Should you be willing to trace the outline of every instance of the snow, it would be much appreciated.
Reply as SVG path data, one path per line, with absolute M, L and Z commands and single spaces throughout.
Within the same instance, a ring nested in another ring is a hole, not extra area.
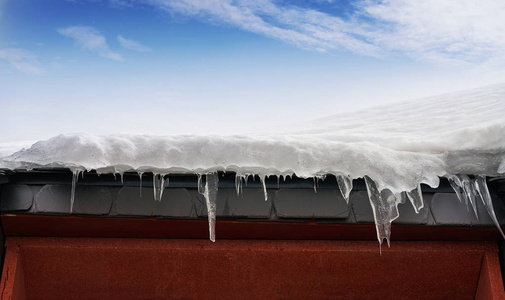
M 379 242 L 386 238 L 389 244 L 390 224 L 397 216 L 396 205 L 408 198 L 417 211 L 423 207 L 420 183 L 437 188 L 441 176 L 448 177 L 459 197 L 474 206 L 477 196 L 489 207 L 485 184 L 480 177 L 472 179 L 465 175 L 499 176 L 505 172 L 505 83 L 494 86 L 411 101 L 304 122 L 281 130 L 250 135 L 208 136 L 189 135 L 183 136 L 116 135 L 66 134 L 35 143 L 30 147 L 0 159 L 0 168 L 15 169 L 29 169 L 41 167 L 62 167 L 72 169 L 76 181 L 81 170 L 95 170 L 99 173 L 154 172 L 155 199 L 161 200 L 164 185 L 164 175 L 174 173 L 213 174 L 218 171 L 231 171 L 237 174 L 236 186 L 239 193 L 248 176 L 257 174 L 264 184 L 266 176 L 280 176 L 295 175 L 305 178 L 320 178 L 330 173 L 336 176 L 344 198 L 348 201 L 353 179 L 365 177 L 377 226 Z M 214 192 L 207 182 L 203 192 L 209 205 Z M 209 224 L 213 223 L 209 212 Z
M 24 148 L 28 148 L 35 142 L 33 141 L 18 141 L 16 142 L 0 142 L 0 157 L 3 157 L 8 156 Z

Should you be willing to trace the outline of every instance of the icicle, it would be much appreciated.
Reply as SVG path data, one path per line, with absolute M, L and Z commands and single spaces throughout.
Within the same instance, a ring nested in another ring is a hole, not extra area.
M 467 211 L 469 211 L 469 202 L 471 206 L 478 221 L 478 212 L 476 204 L 475 196 L 476 190 L 475 192 L 475 187 L 470 178 L 466 175 L 460 175 L 452 175 L 448 177 L 449 182 L 456 193 L 460 201 L 464 201 L 467 207 Z
M 76 168 L 72 168 L 71 170 L 73 174 L 72 179 L 71 195 L 70 204 L 70 214 L 74 213 L 73 212 L 73 207 L 75 198 L 75 194 L 76 186 L 78 179 L 80 173 L 83 173 L 83 169 Z
M 243 175 L 241 175 L 237 173 L 235 177 L 235 184 L 237 195 L 238 197 L 242 192 L 242 181 Z
M 503 238 L 505 239 L 505 234 L 504 234 L 498 221 L 495 214 L 493 205 L 492 201 L 487 185 L 486 181 L 486 177 L 482 175 L 477 175 L 475 178 L 474 183 L 475 189 L 477 193 L 481 199 L 489 215 L 500 232 Z
M 142 180 L 143 172 L 138 172 L 139 180 L 139 185 L 140 195 L 140 199 L 142 196 Z
M 153 187 L 154 197 L 155 201 L 161 201 L 163 193 L 165 187 L 168 183 L 168 179 L 165 180 L 164 175 L 162 174 L 153 174 Z
M 280 189 L 280 179 L 281 175 L 278 175 L 277 178 L 277 189 Z
M 265 175 L 263 177 L 259 176 L 260 181 L 263 187 L 265 201 L 269 200 L 268 199 L 268 196 L 266 186 L 266 178 L 269 176 Z
M 449 182 L 451 186 L 452 187 L 461 203 L 465 203 L 467 207 L 468 212 L 469 210 L 468 199 L 467 199 L 466 195 L 463 190 L 463 187 L 461 181 L 459 177 L 455 175 L 451 175 L 447 177 Z
M 424 203 L 422 194 L 422 190 L 420 185 L 419 183 L 418 187 L 409 192 L 406 192 L 407 196 L 411 203 L 416 213 L 417 215 L 424 206 Z
M 373 211 L 379 243 L 381 248 L 383 240 L 386 239 L 389 248 L 390 244 L 391 224 L 399 215 L 397 206 L 402 200 L 401 196 L 393 194 L 390 190 L 386 189 L 379 192 L 379 191 L 374 181 L 369 177 L 365 175 L 365 181 L 370 202 Z
M 197 174 L 198 181 L 197 182 L 197 187 L 198 191 L 200 194 L 204 194 L 205 192 L 205 187 L 203 185 L 202 180 L 202 176 L 201 174 Z
M 124 185 L 124 176 L 123 178 L 124 173 L 123 172 L 119 172 L 120 178 L 122 185 Z
M 472 181 L 468 176 L 464 175 L 458 175 L 460 178 L 463 188 L 463 190 L 466 196 L 472 207 L 476 217 L 478 221 L 479 220 L 477 207 L 476 204 L 475 194 L 476 194 L 475 186 Z
M 353 187 L 353 183 L 352 178 L 348 175 L 337 175 L 336 177 L 339 188 L 342 195 L 345 200 L 346 200 L 347 204 L 349 204 L 349 196 L 351 191 Z
M 314 183 L 314 190 L 316 194 L 317 192 L 317 188 L 319 188 L 319 180 L 320 180 L 324 181 L 326 177 L 326 175 L 316 175 L 313 177 Z
M 218 187 L 218 183 L 219 181 L 217 173 L 210 173 L 206 175 L 206 180 L 205 189 L 203 195 L 206 201 L 207 211 L 208 215 L 209 229 L 209 237 L 212 242 L 215 242 L 215 235 L 216 213 L 216 207 Z

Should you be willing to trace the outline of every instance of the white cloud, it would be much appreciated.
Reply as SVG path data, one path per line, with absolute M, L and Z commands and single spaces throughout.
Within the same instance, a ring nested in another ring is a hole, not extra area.
M 112 51 L 107 44 L 105 37 L 101 35 L 96 29 L 92 27 L 82 26 L 73 26 L 71 27 L 58 29 L 58 32 L 62 35 L 74 39 L 76 46 L 83 50 L 95 52 L 99 54 L 100 56 L 117 61 L 121 61 L 123 60 L 120 54 Z
M 134 40 L 127 39 L 120 35 L 118 35 L 117 38 L 121 46 L 128 49 L 140 52 L 150 52 L 153 50 L 149 47 L 145 46 L 138 42 Z
M 13 68 L 17 70 L 25 73 L 39 75 L 43 74 L 43 70 L 39 67 L 39 63 L 37 57 L 29 51 L 23 49 L 17 48 L 5 48 L 0 50 L 0 59 L 6 60 Z
M 475 1 L 471 0 L 449 0 L 439 1 L 435 0 L 411 1 L 390 0 L 377 3 L 370 3 L 361 7 L 368 15 L 384 25 L 368 33 L 371 40 L 375 43 L 387 49 L 404 51 L 412 56 L 434 60 L 451 60 L 465 62 L 481 62 L 497 56 L 501 56 L 505 49 L 505 22 L 503 18 L 505 14 L 505 2 L 494 0 Z
M 129 4 L 138 3 L 150 5 L 171 14 L 176 14 L 203 19 L 209 22 L 228 24 L 249 31 L 285 41 L 304 48 L 320 51 L 345 50 L 369 56 L 406 55 L 416 59 L 445 64 L 481 64 L 490 61 L 503 61 L 505 50 L 505 23 L 503 19 L 505 12 L 505 3 L 501 0 L 443 0 L 408 1 L 398 0 L 360 0 L 353 4 L 353 13 L 345 18 L 328 14 L 313 8 L 282 4 L 286 3 L 270 0 L 169 0 L 140 0 L 135 2 L 126 0 L 121 1 Z

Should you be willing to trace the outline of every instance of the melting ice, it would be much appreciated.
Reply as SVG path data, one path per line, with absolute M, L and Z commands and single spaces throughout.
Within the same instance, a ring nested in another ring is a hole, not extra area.
M 386 189 L 380 191 L 373 180 L 369 177 L 365 175 L 365 181 L 369 198 L 373 213 L 376 226 L 377 235 L 380 246 L 385 238 L 389 247 L 390 243 L 391 224 L 395 219 L 399 217 L 398 208 L 398 204 L 405 202 L 401 194 L 393 194 L 390 190 Z
M 0 159 L 0 169 L 70 168 L 73 174 L 71 200 L 72 213 L 76 186 L 79 176 L 84 171 L 95 170 L 99 173 L 111 173 L 138 172 L 140 177 L 146 172 L 153 173 L 154 199 L 161 201 L 168 179 L 167 174 L 199 174 L 199 191 L 206 199 L 211 240 L 215 240 L 215 204 L 218 182 L 217 172 L 236 172 L 235 187 L 239 195 L 250 176 L 258 176 L 264 192 L 264 199 L 268 200 L 266 179 L 270 176 L 284 177 L 295 175 L 302 178 L 315 178 L 314 189 L 317 193 L 318 180 L 328 174 L 335 175 L 342 196 L 348 201 L 354 178 L 365 178 L 376 225 L 379 242 L 390 241 L 391 224 L 398 216 L 397 205 L 408 199 L 417 213 L 424 207 L 420 184 L 437 187 L 441 177 L 447 177 L 460 201 L 478 217 L 477 201 L 482 201 L 493 222 L 498 226 L 486 182 L 486 177 L 503 177 L 505 169 L 505 84 L 369 109 L 359 112 L 342 114 L 305 123 L 301 122 L 288 129 L 250 135 L 218 136 L 169 136 L 64 134 L 34 144 L 29 148 Z
M 216 218 L 216 205 L 219 179 L 217 173 L 208 173 L 206 176 L 206 181 L 205 186 L 202 193 L 206 201 L 207 212 L 208 216 L 209 230 L 209 239 L 213 242 L 215 242 L 215 238 L 216 236 L 215 232 Z

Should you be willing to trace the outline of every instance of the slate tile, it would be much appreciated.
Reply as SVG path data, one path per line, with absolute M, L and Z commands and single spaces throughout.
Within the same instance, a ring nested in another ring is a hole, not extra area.
M 267 191 L 268 198 L 265 202 L 264 189 L 243 189 L 239 196 L 235 190 L 227 190 L 227 201 L 222 209 L 218 207 L 222 212 L 222 216 L 231 217 L 256 218 L 269 218 L 272 206 L 272 200 L 275 195 L 273 191 Z
M 39 192 L 35 197 L 35 204 L 34 213 L 47 213 L 68 214 L 70 213 L 71 185 L 45 185 Z
M 0 202 L 0 209 L 3 211 L 26 211 L 30 209 L 33 203 L 33 195 L 32 191 L 29 186 L 25 185 L 4 185 L 1 191 Z
M 100 215 L 104 215 L 109 214 L 111 208 L 113 195 L 111 191 L 108 187 L 104 186 L 76 186 L 75 197 L 73 209 L 73 214 Z
M 124 186 L 118 193 L 116 201 L 116 211 L 118 215 L 145 216 L 181 217 L 190 217 L 193 209 L 193 203 L 190 194 L 187 189 L 181 188 L 177 188 L 173 189 L 169 188 L 165 188 L 162 198 L 160 202 L 154 200 L 153 188 L 142 188 L 142 195 L 140 195 L 140 189 L 137 187 L 132 187 Z
M 193 203 L 192 198 L 190 194 L 187 189 L 183 188 L 172 188 L 164 190 L 162 200 L 161 202 L 156 201 L 154 211 L 155 216 L 172 217 L 183 217 L 185 218 L 190 217 L 193 209 Z M 154 196 L 153 199 L 154 202 Z
M 374 223 L 373 212 L 370 203 L 367 192 L 365 191 L 357 191 L 355 192 L 351 192 L 350 199 L 350 204 L 357 223 Z
M 463 203 L 461 203 L 455 193 L 435 193 L 432 199 L 431 205 L 431 209 L 436 225 L 475 225 L 479 224 L 479 223 L 474 213 L 471 209 L 467 210 L 467 206 Z
M 277 216 L 281 218 L 339 218 L 344 219 L 349 217 L 350 208 L 338 190 L 328 189 L 319 189 L 317 193 L 309 189 L 281 189 L 275 192 L 274 204 Z

